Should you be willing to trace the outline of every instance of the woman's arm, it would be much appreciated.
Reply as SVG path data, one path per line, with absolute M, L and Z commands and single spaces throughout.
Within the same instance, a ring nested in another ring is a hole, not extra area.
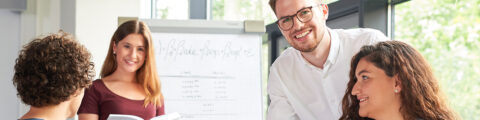
M 96 114 L 84 113 L 82 113 L 78 115 L 78 119 L 81 120 L 98 120 L 99 118 L 100 117 Z

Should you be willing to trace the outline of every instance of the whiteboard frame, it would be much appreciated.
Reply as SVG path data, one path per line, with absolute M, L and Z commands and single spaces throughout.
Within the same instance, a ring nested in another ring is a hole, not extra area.
M 263 32 L 245 32 L 245 22 L 241 21 L 228 21 L 206 20 L 169 20 L 149 19 L 140 19 L 140 21 L 142 21 L 146 23 L 149 27 L 152 33 L 154 32 L 171 33 L 201 33 L 224 34 L 257 34 L 261 35 L 265 33 Z

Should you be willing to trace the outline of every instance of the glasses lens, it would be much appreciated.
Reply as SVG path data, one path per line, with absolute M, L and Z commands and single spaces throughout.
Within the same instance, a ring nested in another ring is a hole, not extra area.
M 309 22 L 307 21 L 311 20 L 312 16 L 312 11 L 310 10 L 312 9 L 306 8 L 302 10 L 297 14 L 297 16 L 301 22 Z
M 280 19 L 278 22 L 278 23 L 281 29 L 286 30 L 292 27 L 293 23 L 293 21 L 292 17 L 287 17 Z

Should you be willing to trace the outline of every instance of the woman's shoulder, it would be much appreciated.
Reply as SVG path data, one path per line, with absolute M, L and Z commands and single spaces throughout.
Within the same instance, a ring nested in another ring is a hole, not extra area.
M 97 79 L 93 81 L 91 86 L 86 89 L 88 91 L 93 91 L 91 92 L 95 91 L 97 92 L 101 91 L 104 91 L 104 86 L 105 86 L 102 80 L 101 79 Z
M 102 80 L 103 79 L 97 79 L 92 82 L 92 86 L 90 87 L 95 87 L 95 88 L 100 86 L 104 84 Z

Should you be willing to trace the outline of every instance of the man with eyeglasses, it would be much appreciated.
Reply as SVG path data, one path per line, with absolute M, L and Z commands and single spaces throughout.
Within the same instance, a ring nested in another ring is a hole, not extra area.
M 271 100 L 268 111 L 267 120 L 295 120 L 299 119 L 304 120 L 331 120 L 338 119 L 341 115 L 341 102 L 347 86 L 350 65 L 350 61 L 353 55 L 358 52 L 361 46 L 378 42 L 388 40 L 386 36 L 378 30 L 361 28 L 345 30 L 341 29 L 331 29 L 326 26 L 326 21 L 328 17 L 328 6 L 319 0 L 270 0 L 269 3 L 272 9 L 275 13 L 278 19 L 277 23 L 283 35 L 292 47 L 285 50 L 275 61 L 271 67 L 268 84 L 268 93 Z

